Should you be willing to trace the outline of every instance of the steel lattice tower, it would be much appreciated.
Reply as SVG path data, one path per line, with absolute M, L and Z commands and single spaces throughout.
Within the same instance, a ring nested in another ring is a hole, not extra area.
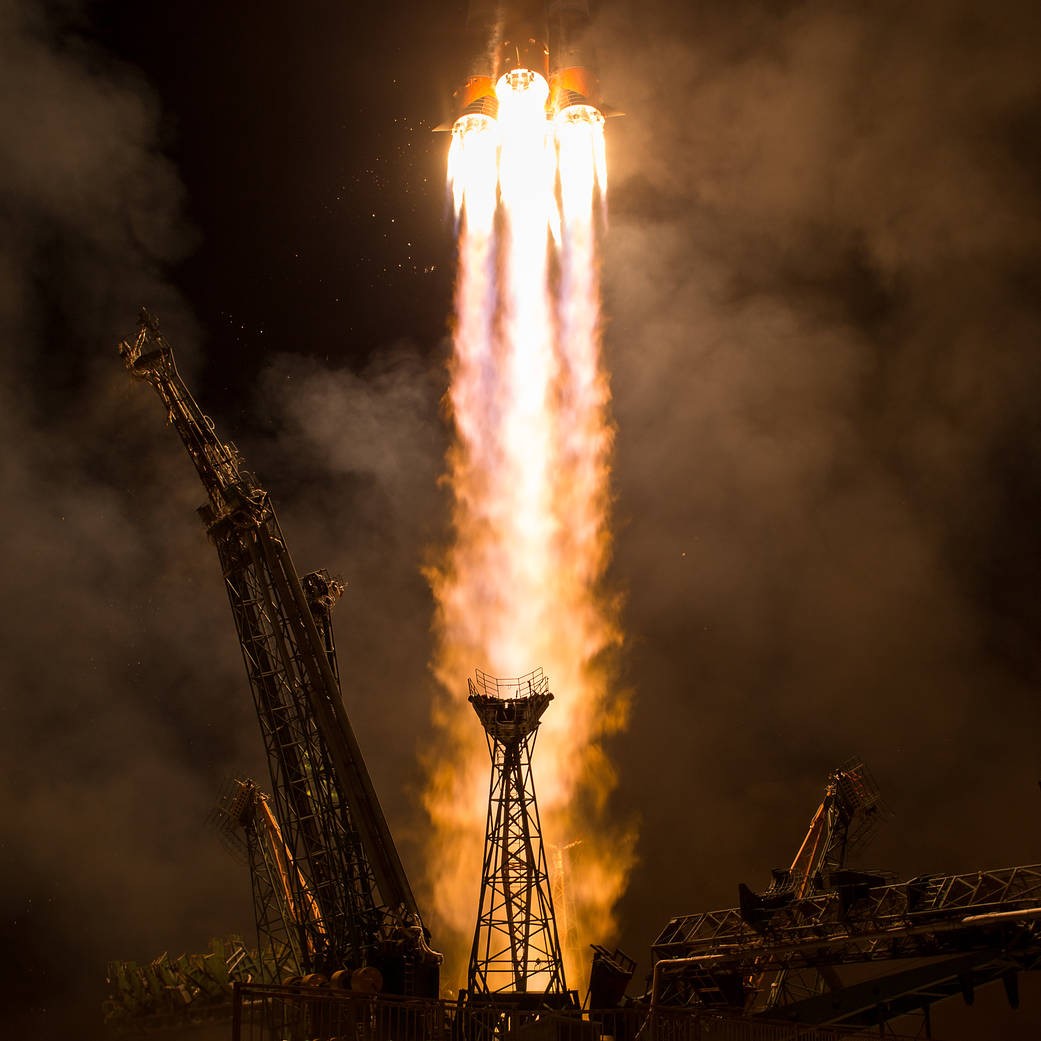
M 377 967 L 391 994 L 436 996 L 441 956 L 429 948 L 416 903 L 343 702 L 335 654 L 330 611 L 343 587 L 323 571 L 299 577 L 269 496 L 231 443 L 222 441 L 179 374 L 171 347 L 160 334 L 157 320 L 142 309 L 137 336 L 120 344 L 119 350 L 130 373 L 155 388 L 205 488 L 209 502 L 198 511 L 216 547 L 267 754 L 275 813 L 263 826 L 278 849 L 267 889 L 280 895 L 301 969 L 308 974 Z M 263 933 L 271 920 L 262 916 L 257 925 Z
M 553 696 L 541 668 L 519 679 L 498 680 L 478 670 L 475 681 L 469 680 L 469 699 L 485 730 L 492 764 L 485 849 L 479 910 L 468 971 L 468 988 L 471 998 L 493 995 L 518 999 L 526 995 L 551 1004 L 567 1003 L 568 997 L 532 775 L 531 758 L 541 718 Z

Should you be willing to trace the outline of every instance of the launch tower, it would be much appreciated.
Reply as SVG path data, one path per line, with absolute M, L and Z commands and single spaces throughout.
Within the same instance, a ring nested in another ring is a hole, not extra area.
M 469 699 L 484 728 L 492 763 L 489 804 L 479 912 L 469 964 L 468 987 L 471 1000 L 489 998 L 521 1005 L 533 1004 L 566 1005 L 571 999 L 566 984 L 532 775 L 531 758 L 541 718 L 553 697 L 541 668 L 518 679 L 498 680 L 477 669 L 476 680 L 469 680 Z
M 245 465 L 235 446 L 222 440 L 185 385 L 155 318 L 142 309 L 138 334 L 118 348 L 130 373 L 155 388 L 203 483 L 209 501 L 198 511 L 216 547 L 267 754 L 276 814 L 270 817 L 263 802 L 255 806 L 267 820 L 261 823 L 274 863 L 266 876 L 284 915 L 292 949 L 304 974 L 377 969 L 391 994 L 436 997 L 441 956 L 429 948 L 418 908 L 342 700 L 330 612 L 343 586 L 322 571 L 300 580 L 269 496 Z M 260 917 L 257 927 L 263 939 L 271 920 Z M 257 906 L 272 907 L 266 896 Z

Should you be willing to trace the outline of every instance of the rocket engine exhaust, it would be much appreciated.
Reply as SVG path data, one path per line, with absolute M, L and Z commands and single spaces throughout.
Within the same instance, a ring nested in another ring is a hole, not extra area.
M 467 28 L 481 37 L 480 55 L 457 98 L 447 162 L 458 227 L 458 260 L 449 405 L 454 430 L 444 479 L 452 491 L 452 542 L 428 573 L 436 603 L 437 647 L 432 667 L 441 691 L 434 712 L 436 747 L 427 765 L 426 807 L 432 823 L 430 896 L 449 964 L 465 962 L 475 920 L 486 814 L 486 752 L 470 723 L 464 678 L 476 667 L 495 675 L 520 675 L 536 664 L 554 676 L 562 710 L 543 723 L 537 780 L 545 837 L 552 846 L 569 847 L 568 919 L 563 951 L 567 974 L 581 980 L 590 942 L 606 942 L 613 930 L 613 911 L 631 867 L 634 835 L 608 820 L 605 806 L 616 780 L 603 750 L 603 739 L 625 726 L 628 697 L 616 687 L 613 659 L 621 642 L 617 599 L 604 583 L 610 552 L 610 390 L 600 351 L 598 235 L 606 182 L 603 108 L 582 38 L 589 16 L 585 0 L 520 1 L 503 6 L 472 0 Z
M 473 49 L 479 54 L 472 71 L 455 95 L 457 113 L 453 121 L 436 127 L 436 131 L 451 131 L 465 124 L 468 115 L 479 114 L 496 118 L 498 111 L 497 90 L 504 79 L 511 76 L 540 77 L 548 83 L 547 118 L 573 118 L 575 108 L 583 110 L 583 120 L 621 114 L 601 104 L 598 79 L 586 41 L 589 19 L 588 0 L 552 0 L 547 4 L 522 0 L 504 5 L 481 0 L 471 0 L 467 21 L 467 34 L 480 42 Z

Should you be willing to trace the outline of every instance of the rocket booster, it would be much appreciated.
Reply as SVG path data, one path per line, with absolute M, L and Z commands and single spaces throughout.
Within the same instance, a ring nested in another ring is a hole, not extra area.
M 599 88 L 586 41 L 589 18 L 588 0 L 470 0 L 466 25 L 475 56 L 468 78 L 455 96 L 457 104 L 455 122 L 436 128 L 448 131 L 465 124 L 468 118 L 494 119 L 498 113 L 497 85 L 504 79 L 514 83 L 540 77 L 548 87 L 547 116 L 552 119 L 589 118 L 603 119 L 604 111 L 599 99 Z
M 547 11 L 551 38 L 553 62 L 550 77 L 550 108 L 555 118 L 571 118 L 577 109 L 585 110 L 587 114 L 597 113 L 601 121 L 607 113 L 600 99 L 599 82 L 594 70 L 593 57 L 588 39 L 589 17 L 588 0 L 549 0 Z

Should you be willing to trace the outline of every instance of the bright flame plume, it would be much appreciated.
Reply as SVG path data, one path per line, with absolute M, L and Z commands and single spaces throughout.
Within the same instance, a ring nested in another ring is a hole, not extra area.
M 567 895 L 557 915 L 570 987 L 584 986 L 589 942 L 608 942 L 614 929 L 613 910 L 632 864 L 633 835 L 606 821 L 605 806 L 616 780 L 602 749 L 602 738 L 624 726 L 628 699 L 613 685 L 612 658 L 621 641 L 617 602 L 602 588 L 610 551 L 610 393 L 601 359 L 596 205 L 607 187 L 602 115 L 591 106 L 573 106 L 550 122 L 546 117 L 547 85 L 540 75 L 516 69 L 498 83 L 499 119 L 467 115 L 455 125 L 450 151 L 449 176 L 459 227 L 455 325 L 449 402 L 455 435 L 446 466 L 453 497 L 453 542 L 429 574 L 437 604 L 437 650 L 433 668 L 440 687 L 425 803 L 434 825 L 429 885 L 438 945 L 446 951 L 447 986 L 463 984 L 450 973 L 463 971 L 476 920 L 489 774 L 484 737 L 466 702 L 466 679 L 477 666 L 499 676 L 518 676 L 542 665 L 557 699 L 543 722 L 533 764 L 545 838 L 570 856 L 558 860 L 554 889 Z

